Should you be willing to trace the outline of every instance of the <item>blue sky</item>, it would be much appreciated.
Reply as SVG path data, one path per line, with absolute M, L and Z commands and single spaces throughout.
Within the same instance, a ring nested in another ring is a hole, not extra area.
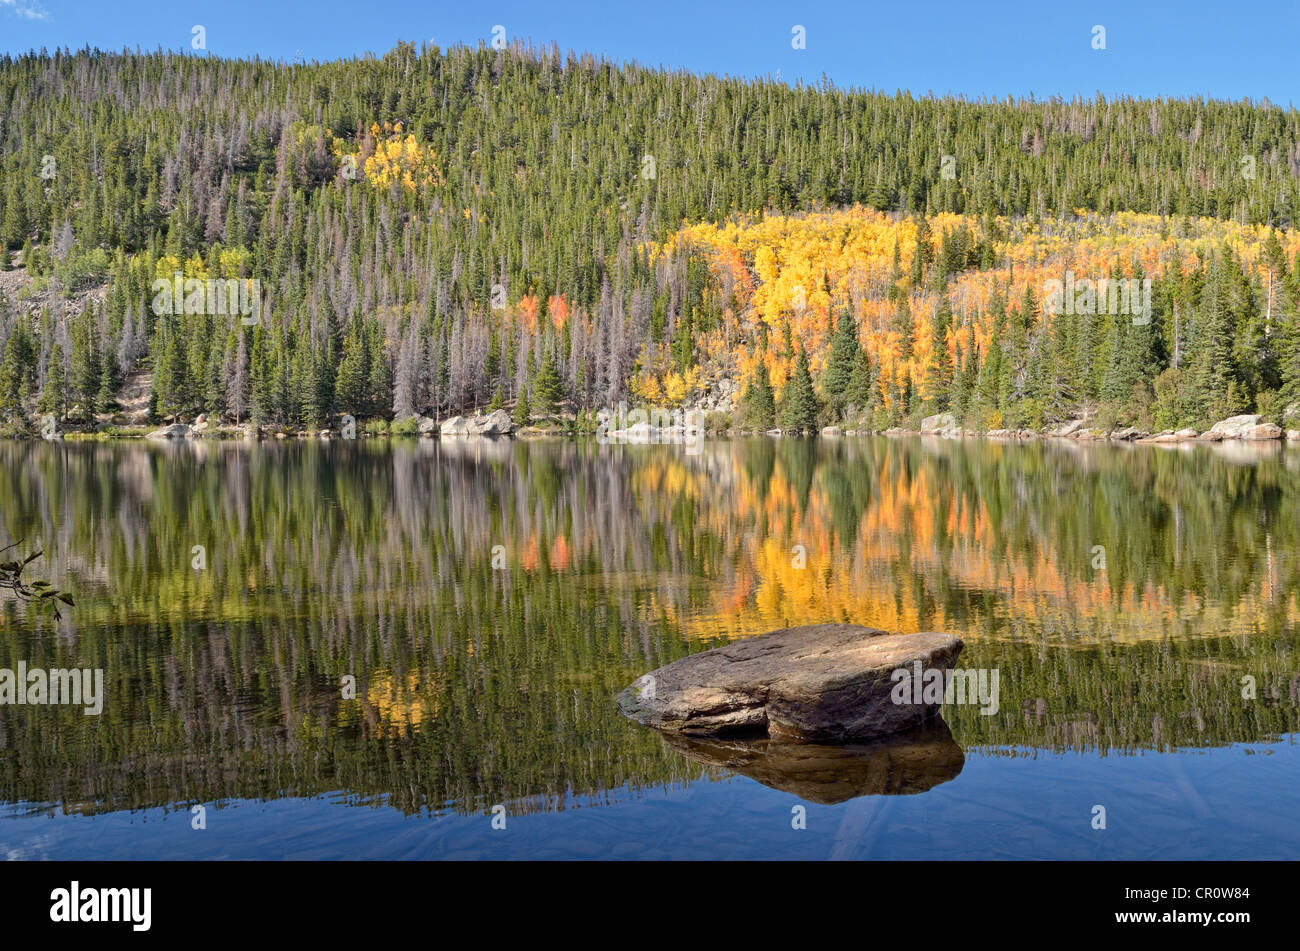
M 367 0 L 164 2 L 137 0 L 0 0 L 0 50 L 16 53 L 40 47 L 190 49 L 193 25 L 206 28 L 207 55 L 325 60 L 390 49 L 398 39 L 451 44 L 489 42 L 496 24 L 508 35 L 642 63 L 714 73 L 818 82 L 824 73 L 836 86 L 960 94 L 970 97 L 1116 95 L 1269 99 L 1279 105 L 1300 104 L 1300 0 L 1252 3 L 1039 0 L 978 3 L 919 0 L 840 3 L 683 0 L 460 0 Z M 791 48 L 794 26 L 805 27 L 806 49 Z M 1105 50 L 1093 49 L 1094 26 L 1105 27 Z

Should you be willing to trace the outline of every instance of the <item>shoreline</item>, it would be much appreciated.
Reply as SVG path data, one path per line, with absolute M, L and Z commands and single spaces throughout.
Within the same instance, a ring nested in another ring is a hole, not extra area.
M 1029 430 L 922 430 L 894 427 L 883 430 L 863 430 L 830 426 L 813 433 L 744 429 L 702 430 L 708 439 L 768 438 L 816 438 L 909 437 L 954 440 L 986 440 L 996 442 L 1022 442 L 1049 441 L 1143 445 L 1212 445 L 1221 443 L 1259 445 L 1300 443 L 1300 429 L 1283 430 L 1281 434 L 1243 435 L 1174 432 L 1146 433 L 1142 432 L 1086 430 L 1069 433 Z M 225 427 L 182 435 L 160 435 L 151 427 L 114 427 L 112 431 L 68 430 L 47 437 L 40 434 L 0 436 L 0 440 L 15 442 L 132 442 L 141 441 L 159 443 L 212 442 L 351 441 L 388 439 L 445 440 L 461 442 L 482 438 L 493 440 L 543 438 L 598 439 L 597 432 L 576 432 L 560 427 L 530 427 L 505 433 L 478 433 L 358 432 L 354 437 L 343 437 L 337 430 L 299 431 L 276 430 L 253 436 L 239 428 Z M 626 445 L 680 442 L 684 437 L 680 431 L 656 430 L 632 434 L 623 432 L 606 434 L 609 443 Z

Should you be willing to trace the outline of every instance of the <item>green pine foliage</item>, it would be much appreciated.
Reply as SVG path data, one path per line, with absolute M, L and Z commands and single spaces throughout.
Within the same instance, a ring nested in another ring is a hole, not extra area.
M 525 388 L 520 394 L 517 400 L 511 416 L 512 422 L 518 427 L 527 426 L 531 421 L 531 412 L 528 395 L 528 391 Z
M 544 356 L 535 377 L 532 390 L 533 398 L 531 408 L 542 416 L 549 416 L 555 413 L 564 392 L 563 385 L 558 373 L 552 353 L 548 351 Z
M 861 204 L 916 218 L 924 237 L 910 256 L 896 250 L 888 299 L 905 362 L 916 342 L 907 288 L 943 290 L 956 274 L 996 263 L 992 219 L 1135 211 L 1295 228 L 1300 217 L 1300 182 L 1285 161 L 1260 160 L 1252 187 L 1243 187 L 1238 160 L 1300 140 L 1300 113 L 1264 103 L 1187 100 L 970 101 L 697 75 L 622 65 L 548 48 L 419 48 L 403 42 L 383 56 L 292 66 L 171 53 L 59 51 L 0 56 L 0 269 L 17 259 L 29 277 L 69 295 L 102 286 L 104 302 L 37 322 L 0 301 L 0 425 L 22 427 L 42 395 L 55 339 L 64 342 L 66 411 L 88 421 L 114 409 L 116 391 L 137 370 L 149 372 L 153 418 L 211 415 L 315 427 L 335 416 L 441 415 L 520 401 L 529 386 L 538 412 L 618 404 L 637 370 L 657 361 L 681 374 L 735 372 L 701 344 L 726 328 L 729 302 L 713 285 L 707 259 L 686 249 L 670 260 L 649 250 L 686 222 Z M 1296 269 L 1274 236 L 1264 250 L 1271 276 L 1263 287 L 1225 247 L 1191 264 L 1186 277 L 1156 281 L 1153 324 L 1039 319 L 1036 301 L 1003 303 L 1002 330 L 988 347 L 962 336 L 959 317 L 932 339 L 923 385 L 900 384 L 888 394 L 893 423 L 944 407 L 1007 426 L 1047 423 L 1080 405 L 1103 403 L 1128 419 L 1197 425 L 1230 411 L 1300 402 Z M 221 316 L 154 311 L 154 278 L 200 267 L 208 275 L 259 280 L 265 306 L 255 324 Z M 856 335 L 870 331 L 841 316 L 818 385 L 833 415 L 874 414 L 883 401 Z M 398 125 L 430 156 L 438 174 L 411 184 L 372 185 L 364 163 Z M 981 225 L 948 229 L 931 245 L 931 217 L 944 211 L 969 215 Z
M 781 424 L 784 429 L 806 433 L 815 432 L 817 428 L 817 419 L 819 409 L 810 373 L 806 352 L 800 348 L 794 371 L 782 393 L 781 406 Z
M 829 402 L 837 416 L 842 413 L 849 396 L 849 389 L 858 357 L 863 353 L 855 321 L 847 310 L 840 315 L 823 376 L 823 386 Z
M 51 351 L 47 366 L 46 375 L 37 408 L 39 413 L 49 415 L 60 421 L 67 415 L 67 377 L 62 346 L 56 342 Z
M 754 377 L 742 397 L 745 424 L 758 430 L 765 431 L 774 427 L 776 416 L 775 397 L 766 366 L 760 362 Z

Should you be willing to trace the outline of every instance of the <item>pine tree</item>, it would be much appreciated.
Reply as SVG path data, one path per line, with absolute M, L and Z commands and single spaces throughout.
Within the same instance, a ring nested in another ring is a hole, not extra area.
M 926 268 L 933 259 L 933 247 L 931 241 L 931 231 L 928 218 L 922 216 L 917 224 L 916 244 L 914 250 L 910 274 L 912 287 L 918 288 L 923 285 Z
M 674 362 L 678 371 L 684 373 L 694 364 L 694 322 L 695 312 L 693 308 L 679 317 L 672 344 L 672 351 Z
M 117 383 L 115 373 L 115 361 L 111 359 L 105 354 L 100 361 L 100 375 L 99 384 L 95 399 L 96 407 L 100 413 L 112 413 L 117 406 L 116 395 Z
M 248 334 L 240 328 L 234 332 L 238 335 L 237 347 L 226 386 L 226 407 L 233 418 L 237 425 L 248 408 L 249 400 L 249 365 L 247 345 Z
M 351 329 L 344 341 L 342 356 L 335 382 L 335 401 L 340 410 L 353 414 L 362 414 L 365 408 L 366 386 L 366 360 L 365 345 L 358 329 L 358 322 L 354 321 Z
M 859 347 L 854 359 L 852 372 L 844 394 L 844 404 L 846 408 L 850 407 L 859 414 L 866 413 L 874 404 L 874 394 L 872 373 L 869 359 L 864 349 Z
M 67 414 L 67 377 L 62 346 L 56 342 L 51 349 L 44 384 L 38 405 L 38 411 L 43 414 L 50 414 L 61 422 Z
M 0 245 L 11 247 L 21 244 L 29 238 L 30 224 L 26 212 L 26 208 L 16 183 L 19 176 L 15 174 L 10 174 L 5 177 L 8 181 L 4 203 L 4 213 L 0 221 Z M 24 267 L 28 261 L 28 256 L 24 254 L 23 259 Z
M 549 416 L 553 414 L 562 395 L 562 384 L 554 363 L 551 351 L 547 350 L 537 371 L 533 386 L 533 406 L 542 416 Z
M 927 404 L 933 412 L 941 412 L 949 409 L 954 378 L 954 365 L 948 342 L 948 335 L 952 318 L 951 307 L 946 293 L 941 292 L 932 326 L 931 349 L 926 369 Z
M 900 372 L 894 383 L 892 420 L 896 423 L 912 411 L 912 381 L 907 367 L 914 354 L 914 344 L 915 326 L 908 299 L 904 297 L 899 300 L 899 305 L 890 327 L 897 336 L 897 342 L 895 351 Z
M 29 349 L 24 323 L 18 322 L 10 333 L 0 360 L 0 421 L 22 429 L 26 429 L 27 419 L 23 404 L 29 361 Z
M 973 331 L 966 335 L 966 344 L 958 350 L 957 361 L 958 366 L 954 382 L 950 407 L 958 421 L 964 420 L 972 402 L 978 376 L 978 356 L 974 349 Z
M 760 362 L 753 378 L 742 397 L 742 402 L 746 409 L 746 415 L 756 428 L 763 430 L 771 429 L 775 424 L 775 399 L 766 365 Z
M 1242 410 L 1241 401 L 1233 356 L 1233 326 L 1225 294 L 1226 284 L 1222 261 L 1216 257 L 1207 274 L 1194 333 L 1193 357 L 1189 368 L 1194 404 L 1200 409 L 1199 424 L 1205 426 Z
M 527 388 L 523 388 L 516 402 L 511 418 L 516 427 L 523 427 L 528 425 L 531 421 L 531 415 Z
M 388 364 L 385 351 L 382 328 L 378 321 L 371 321 L 368 338 L 366 358 L 367 368 L 365 403 L 367 412 L 375 417 L 385 415 L 390 411 L 392 403 L 392 394 Z
M 69 384 L 72 397 L 81 407 L 81 417 L 87 420 L 91 419 L 95 410 L 101 372 L 94 331 L 95 320 L 94 305 L 85 307 L 72 322 L 71 333 L 72 338 L 71 369 Z
M 795 369 L 782 394 L 781 417 L 783 428 L 799 432 L 815 432 L 818 408 L 809 370 L 806 352 L 800 348 L 797 356 Z
M 837 417 L 842 413 L 846 400 L 846 394 L 858 356 L 862 349 L 857 334 L 856 324 L 848 310 L 841 312 L 836 332 L 832 340 L 823 378 L 823 384 L 829 402 Z
M 318 430 L 324 423 L 326 416 L 326 408 L 320 403 L 320 394 L 318 366 L 319 361 L 305 336 L 299 343 L 293 359 L 293 400 L 298 418 L 308 430 Z

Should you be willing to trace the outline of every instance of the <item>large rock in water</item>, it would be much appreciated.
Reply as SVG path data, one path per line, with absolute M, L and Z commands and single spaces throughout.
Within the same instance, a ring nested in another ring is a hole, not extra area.
M 923 669 L 950 669 L 964 645 L 958 636 L 939 633 L 896 635 L 858 625 L 824 624 L 783 629 L 683 658 L 641 677 L 618 695 L 618 703 L 625 716 L 667 732 L 691 736 L 720 736 L 767 733 L 773 740 L 844 742 L 890 734 L 919 725 L 938 711 L 938 703 L 894 703 L 892 672 L 920 661 Z

